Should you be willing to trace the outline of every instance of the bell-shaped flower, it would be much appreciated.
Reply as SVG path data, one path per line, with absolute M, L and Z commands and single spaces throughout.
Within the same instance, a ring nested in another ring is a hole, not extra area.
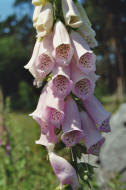
M 53 9 L 52 4 L 48 2 L 48 3 L 45 4 L 42 8 L 40 13 L 38 17 L 38 19 L 36 23 L 36 28 L 38 35 L 38 37 L 43 37 L 48 34 L 51 30 L 53 25 Z
M 94 30 L 87 24 L 83 22 L 83 24 L 79 27 L 81 28 L 78 28 L 77 32 L 84 38 L 86 42 L 89 46 L 89 47 L 93 48 L 98 46 L 98 43 L 95 38 L 96 34 Z
M 84 8 L 81 4 L 81 2 L 80 4 L 77 0 L 75 4 L 80 14 L 82 20 L 91 27 L 91 23 L 88 17 Z
M 62 127 L 63 133 L 61 138 L 64 143 L 69 147 L 73 146 L 79 142 L 82 136 L 81 123 L 79 111 L 76 104 L 74 100 L 69 96 L 65 102 L 64 113 L 65 113 L 64 118 L 62 125 Z
M 76 61 L 77 67 L 82 71 L 86 73 L 88 73 L 96 70 L 95 61 L 96 61 L 96 57 L 90 49 L 86 42 L 85 41 L 77 32 L 73 31 L 71 33 L 71 38 L 74 46 L 75 52 L 74 50 L 74 54 Z
M 37 41 L 34 48 L 32 56 L 29 62 L 25 67 L 26 69 L 30 69 L 29 70 L 35 79 L 34 84 L 38 86 L 38 87 L 41 86 L 42 82 L 46 75 L 50 73 L 54 65 L 54 59 L 53 59 L 51 54 L 53 46 L 52 45 L 52 33 L 50 33 L 50 34 L 44 37 L 42 41 L 37 40 Z
M 32 4 L 35 6 L 45 5 L 43 4 L 45 4 L 47 0 L 32 0 Z
M 56 22 L 54 29 L 53 45 L 54 49 L 53 55 L 54 55 L 56 62 L 60 65 L 65 66 L 69 65 L 70 62 L 73 55 L 73 50 L 70 40 L 69 35 L 65 27 L 61 21 L 57 21 L 59 22 Z
M 45 86 L 40 97 L 36 110 L 31 114 L 29 115 L 32 116 L 41 126 L 42 128 L 43 124 L 44 121 L 44 124 L 49 124 L 59 128 L 63 120 L 64 114 L 64 100 L 60 99 L 59 98 L 54 96 L 52 90 L 47 86 Z
M 37 74 L 36 66 L 38 55 L 41 42 L 38 40 L 37 40 L 34 47 L 31 59 L 30 60 L 27 65 L 24 66 L 25 69 L 28 69 L 35 79 L 37 82 L 39 87 L 39 83 L 40 84 L 42 80 L 40 78 L 38 72 Z
M 74 190 L 78 190 L 78 189 L 80 186 L 78 180 L 77 175 L 75 170 L 68 161 L 61 157 L 57 155 L 53 152 L 49 152 L 49 156 L 50 162 L 55 173 L 60 182 L 61 189 L 64 185 L 68 184 L 71 185 L 72 189 Z
M 45 76 L 51 72 L 53 68 L 54 64 L 54 59 L 52 57 L 53 46 L 52 43 L 52 33 L 50 33 L 50 34 L 44 37 L 40 46 L 40 47 L 38 55 L 38 59 L 36 64 L 36 68 L 38 75 L 39 73 L 39 78 L 43 78 L 41 79 L 45 78 Z
M 45 133 L 41 133 L 40 139 L 36 141 L 36 144 L 40 144 L 44 146 L 48 147 L 50 143 L 55 144 L 56 144 L 58 140 L 54 130 L 54 127 L 52 126 L 48 126 L 48 129 L 46 135 Z
M 36 6 L 34 10 L 33 17 L 33 25 L 36 29 L 36 24 L 40 13 L 42 8 L 42 5 L 38 6 Z
M 73 57 L 71 64 L 71 78 L 73 82 L 73 86 L 72 91 L 75 95 L 84 100 L 85 99 L 87 99 L 92 93 L 93 95 L 95 84 L 95 82 L 91 80 L 90 76 L 89 76 L 85 74 L 79 69 L 77 67 L 75 61 L 75 60 Z
M 62 0 L 62 9 L 66 25 L 70 26 L 74 28 L 79 28 L 81 26 L 82 22 L 81 17 L 80 19 L 80 14 L 75 5 L 73 1 L 74 0 Z
M 106 111 L 105 110 L 103 106 L 97 98 L 93 95 L 92 94 L 89 98 L 83 101 L 84 108 L 86 109 L 90 116 L 93 120 L 95 124 L 98 129 L 99 130 L 105 132 L 109 132 L 111 131 L 109 123 L 109 118 L 110 120 L 111 113 L 110 113 Z
M 70 68 L 67 66 L 63 67 L 56 65 L 53 70 L 52 75 L 53 76 L 51 81 L 50 86 L 52 89 L 54 93 L 54 95 L 59 97 L 60 98 L 64 98 L 69 94 L 72 89 L 72 81 L 70 79 Z
M 94 122 L 86 112 L 82 111 L 80 114 L 81 118 L 83 133 L 84 134 L 83 139 L 87 149 L 87 151 L 90 155 L 91 154 L 98 156 L 100 151 L 100 149 L 105 140 L 105 138 L 101 136 L 99 132 L 96 127 Z

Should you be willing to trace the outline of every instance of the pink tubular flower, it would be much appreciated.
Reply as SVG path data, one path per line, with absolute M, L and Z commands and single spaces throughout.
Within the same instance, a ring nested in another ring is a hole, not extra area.
M 39 51 L 37 63 L 36 65 L 36 69 L 38 73 L 40 78 L 44 78 L 45 76 L 51 72 L 54 65 L 54 61 L 51 54 L 52 54 L 53 49 L 52 40 L 52 33 L 48 34 L 50 35 L 44 37 L 41 43 Z
M 54 61 L 52 57 L 51 53 L 53 49 L 52 43 L 52 34 L 51 32 L 48 36 L 44 37 L 42 41 L 37 40 L 34 48 L 32 56 L 29 62 L 25 67 L 27 69 L 31 72 L 35 79 L 34 84 L 38 86 L 38 88 L 41 84 L 46 75 L 50 73 L 54 65 Z
M 40 144 L 44 146 L 48 147 L 48 146 L 50 143 L 55 144 L 57 143 L 57 139 L 58 141 L 56 134 L 55 136 L 54 127 L 52 126 L 48 126 L 48 130 L 47 130 L 46 134 L 43 134 L 43 131 L 41 134 L 40 139 L 36 141 L 36 144 Z
M 59 98 L 54 96 L 52 90 L 48 87 L 46 86 L 42 92 L 42 93 L 39 100 L 36 110 L 31 114 L 30 115 L 42 126 L 46 127 L 47 124 L 50 124 L 56 127 L 60 127 L 61 122 L 62 123 L 64 115 L 64 101 L 60 99 Z
M 88 98 L 91 94 L 93 94 L 94 89 L 95 85 L 94 81 L 92 81 L 90 77 L 85 74 L 76 67 L 75 59 L 72 59 L 71 68 L 71 78 L 73 82 L 73 86 L 72 91 L 75 95 L 84 100 L 84 99 Z
M 55 96 L 57 96 L 61 98 L 65 98 L 70 92 L 72 89 L 72 81 L 70 79 L 70 70 L 68 66 L 66 67 L 61 67 L 56 65 L 56 67 L 54 68 L 52 73 L 53 77 L 51 82 L 50 85 L 53 91 Z
M 31 59 L 30 60 L 27 65 L 24 66 L 25 69 L 28 69 L 33 76 L 34 78 L 38 78 L 38 77 L 36 69 L 36 65 L 34 64 L 36 64 L 38 55 L 41 42 L 38 40 L 37 40 L 34 47 Z
M 100 148 L 104 142 L 105 140 L 105 138 L 101 136 L 95 125 L 95 123 L 93 121 L 86 112 L 82 112 L 80 113 L 81 119 L 83 132 L 84 136 L 83 135 L 85 145 L 86 145 L 89 155 L 90 154 L 97 155 L 95 156 L 99 155 Z
M 54 31 L 53 43 L 54 49 L 54 56 L 57 63 L 63 66 L 67 66 L 70 62 L 73 55 L 73 48 L 72 48 L 70 40 L 69 35 L 65 27 L 61 21 L 59 21 L 55 24 Z
M 96 57 L 90 49 L 86 42 L 85 41 L 77 32 L 73 31 L 71 33 L 71 39 L 73 43 L 75 51 L 75 57 L 77 65 L 77 67 L 81 70 L 86 73 L 88 73 L 92 71 L 95 71 L 96 69 L 95 63 L 96 59 Z
M 65 112 L 64 120 L 62 126 L 63 133 L 61 138 L 62 140 L 68 147 L 73 146 L 79 142 L 82 136 L 81 123 L 79 112 L 76 104 L 72 98 L 70 97 L 69 96 L 65 103 L 64 114 Z
M 109 132 L 111 131 L 109 123 L 109 118 L 110 120 L 111 113 L 106 112 L 104 108 L 97 98 L 93 95 L 91 96 L 87 99 L 83 101 L 84 108 L 86 109 L 90 116 L 94 121 L 98 129 L 99 130 L 105 132 Z
M 71 185 L 72 189 L 74 190 L 78 190 L 79 186 L 80 187 L 76 173 L 75 169 L 72 167 L 68 161 L 52 152 L 49 152 L 49 156 L 50 162 L 54 171 L 60 182 L 61 188 L 65 185 L 67 184 Z

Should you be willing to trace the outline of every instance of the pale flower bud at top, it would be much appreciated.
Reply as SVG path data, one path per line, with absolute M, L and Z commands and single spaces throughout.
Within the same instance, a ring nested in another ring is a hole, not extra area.
M 57 63 L 58 64 L 64 66 L 70 65 L 69 64 L 73 55 L 73 50 L 70 40 L 69 35 L 65 27 L 61 21 L 58 21 L 55 25 L 54 29 L 54 33 L 53 42 L 54 50 L 53 54 L 55 59 Z
M 33 17 L 33 25 L 36 29 L 36 24 L 41 10 L 42 9 L 42 5 L 38 6 L 36 6 L 34 10 Z
M 79 28 L 81 26 L 82 22 L 81 17 L 80 19 L 80 14 L 75 5 L 73 1 L 74 0 L 62 0 L 62 9 L 66 25 L 68 25 L 74 28 Z
M 77 31 L 85 40 L 89 46 L 89 47 L 93 48 L 98 46 L 98 42 L 96 41 L 95 36 L 96 35 L 94 30 L 93 29 L 88 26 L 90 25 L 87 25 L 87 24 L 83 22 L 83 24 Z
M 50 85 L 54 93 L 54 95 L 59 97 L 60 98 L 64 98 L 69 94 L 72 89 L 72 81 L 70 79 L 70 70 L 69 66 L 62 67 L 57 65 L 55 65 L 54 69 L 53 67 L 52 76 L 52 81 L 49 83 L 52 85 Z
M 84 136 L 83 137 L 84 142 L 87 148 L 89 154 L 92 154 L 98 156 L 100 151 L 100 149 L 105 140 L 105 138 L 101 136 L 99 132 L 96 128 L 95 124 L 88 114 L 87 113 L 83 111 L 83 112 L 80 113 L 82 125 L 83 133 Z
M 49 159 L 53 169 L 60 182 L 61 188 L 65 185 L 69 184 L 69 186 L 70 184 L 73 190 L 78 190 L 78 189 L 80 186 L 78 180 L 77 175 L 75 170 L 68 161 L 61 157 L 57 155 L 53 152 L 51 152 L 53 151 L 49 152 Z
M 79 111 L 76 104 L 74 100 L 69 96 L 65 102 L 65 104 L 64 113 L 65 113 L 63 122 L 62 127 L 63 133 L 61 138 L 64 143 L 69 147 L 73 146 L 79 142 L 82 136 L 81 123 Z
M 95 64 L 96 58 L 95 54 L 91 51 L 87 43 L 86 42 L 77 32 L 73 31 L 72 31 L 70 35 L 71 37 L 72 43 L 73 41 L 74 49 L 75 49 L 74 54 L 76 61 L 77 67 L 82 71 L 86 73 L 86 74 L 92 71 L 95 71 L 96 70 L 96 66 Z
M 43 5 L 48 1 L 46 0 L 32 0 L 32 4 L 35 6 Z
M 36 29 L 39 37 L 43 37 L 48 34 L 51 30 L 53 25 L 53 8 L 51 3 L 46 3 L 42 8 L 40 13 L 38 17 L 38 19 L 36 25 Z
M 91 27 L 91 23 L 87 15 L 85 10 L 81 4 L 77 1 L 75 4 L 80 14 L 82 20 L 86 23 Z

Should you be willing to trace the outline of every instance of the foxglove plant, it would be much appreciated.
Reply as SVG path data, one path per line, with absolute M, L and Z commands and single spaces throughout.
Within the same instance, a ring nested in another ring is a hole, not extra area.
M 100 149 L 106 139 L 102 136 L 101 132 L 110 132 L 110 128 L 109 121 L 111 114 L 105 111 L 103 106 L 93 94 L 99 76 L 95 74 L 96 68 L 95 61 L 96 63 L 96 56 L 91 49 L 97 45 L 97 42 L 95 38 L 96 34 L 86 13 L 81 4 L 75 0 L 60 0 L 62 1 L 54 0 L 32 0 L 32 4 L 36 7 L 33 14 L 33 26 L 36 28 L 37 38 L 31 59 L 25 67 L 34 76 L 34 84 L 38 87 L 42 86 L 43 88 L 38 103 L 37 107 L 34 112 L 30 114 L 40 126 L 41 130 L 40 139 L 35 143 L 45 146 L 48 152 L 50 162 L 54 171 L 60 182 L 60 184 L 57 190 L 64 189 L 81 190 L 83 189 L 81 185 L 83 181 L 82 170 L 80 172 L 80 166 L 77 160 L 81 157 L 83 153 L 98 156 L 100 152 Z M 62 145 L 70 150 L 70 154 L 71 164 L 66 160 L 55 153 L 57 150 L 58 144 Z M 86 163 L 81 163 L 84 168 L 87 167 Z

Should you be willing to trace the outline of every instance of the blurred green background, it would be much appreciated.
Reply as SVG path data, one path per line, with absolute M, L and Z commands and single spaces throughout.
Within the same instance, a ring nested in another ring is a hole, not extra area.
M 24 66 L 30 58 L 35 41 L 35 31 L 32 26 L 32 18 L 33 8 L 31 4 L 31 0 L 12 0 L 13 4 L 13 9 L 10 11 L 8 4 L 11 0 L 1 0 L 0 3 L 1 10 L 0 15 L 0 190 L 54 190 L 58 183 L 49 164 L 44 148 L 34 143 L 39 137 L 40 131 L 39 126 L 27 115 L 35 109 L 41 89 L 38 89 L 32 86 L 33 79 L 29 72 L 24 69 Z M 82 1 L 94 28 L 96 30 L 97 36 L 96 36 L 99 46 L 94 50 L 97 56 L 97 74 L 101 75 L 96 87 L 95 94 L 103 103 L 107 111 L 115 112 L 120 104 L 126 101 L 126 77 L 125 73 L 126 67 L 126 52 L 125 54 L 126 46 L 126 0 L 87 0 L 86 2 Z M 107 184 L 108 190 L 124 190 L 118 175 L 117 175 L 112 180 L 110 184 Z M 92 183 L 95 189 L 98 190 L 95 180 Z M 6 7 L 2 6 L 6 1 Z M 6 16 L 2 17 L 3 12 Z

